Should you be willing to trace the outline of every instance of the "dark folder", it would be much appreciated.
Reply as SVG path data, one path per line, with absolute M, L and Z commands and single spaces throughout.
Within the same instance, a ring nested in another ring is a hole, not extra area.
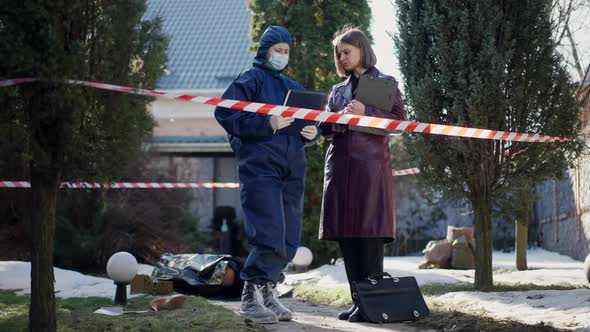
M 387 112 L 391 112 L 395 101 L 397 90 L 397 81 L 364 74 L 360 76 L 355 98 L 357 100 L 366 105 L 369 105 Z
M 284 106 L 298 107 L 316 110 L 322 110 L 325 104 L 327 95 L 321 92 L 301 90 L 289 90 L 284 102 Z M 289 126 L 277 131 L 278 134 L 299 135 L 303 127 L 314 124 L 314 121 L 299 119 L 295 119 Z
M 355 96 L 355 99 L 365 104 L 387 112 L 391 112 L 395 101 L 397 91 L 397 81 L 364 74 L 360 76 L 358 85 Z M 351 125 L 348 129 L 355 131 L 384 136 L 390 135 L 391 131 L 384 129 L 373 128 Z

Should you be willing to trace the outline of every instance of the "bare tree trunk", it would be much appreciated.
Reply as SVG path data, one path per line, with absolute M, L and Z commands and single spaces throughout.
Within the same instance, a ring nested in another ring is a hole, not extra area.
M 528 231 L 528 226 L 530 219 L 533 201 L 532 184 L 525 180 L 517 182 L 513 194 L 516 216 L 515 226 L 516 230 L 515 236 L 516 266 L 517 270 L 522 271 L 528 269 L 527 264 Z
M 516 253 L 516 266 L 517 270 L 522 271 L 528 269 L 527 262 L 527 257 L 528 235 L 528 220 L 517 219 L 515 223 L 516 225 L 516 243 L 515 247 Z
M 57 192 L 59 177 L 59 172 L 43 170 L 31 164 L 32 202 L 31 228 L 32 232 L 31 255 L 31 284 L 30 331 L 56 331 L 56 314 L 54 288 L 53 258 L 54 250 L 55 215 Z
M 475 235 L 475 276 L 474 285 L 477 290 L 484 291 L 491 290 L 493 286 L 492 261 L 493 243 L 492 204 L 492 190 L 491 185 L 494 181 L 493 180 L 495 168 L 494 142 L 485 142 L 479 141 L 470 143 L 477 148 L 480 157 L 477 163 L 473 165 L 473 171 L 477 170 L 472 176 L 470 183 L 470 197 L 472 208 L 474 213 Z
M 584 80 L 584 70 L 581 64 L 578 53 L 577 49 L 577 45 L 574 40 L 570 29 L 569 25 L 566 25 L 565 30 L 567 37 L 570 42 L 572 51 L 572 56 L 574 60 L 574 67 L 576 71 L 577 71 L 580 78 L 580 80 Z
M 573 63 L 569 64 L 575 69 L 579 76 L 581 82 L 585 81 L 587 70 L 585 74 L 584 67 L 579 59 L 578 45 L 573 37 L 572 30 L 576 30 L 577 27 L 572 27 L 572 24 L 570 20 L 572 13 L 577 10 L 580 10 L 586 7 L 586 9 L 590 8 L 590 0 L 582 1 L 584 0 L 568 0 L 563 2 L 563 4 L 558 0 L 553 3 L 553 8 L 559 13 L 555 23 L 555 29 L 558 31 L 563 24 L 563 29 L 556 40 L 556 44 L 560 45 L 563 38 L 567 38 L 573 59 Z
M 491 210 L 491 204 L 486 198 L 485 193 L 477 193 L 472 202 L 474 212 L 475 224 L 475 233 L 476 247 L 475 258 L 476 262 L 475 275 L 475 289 L 482 291 L 490 290 L 493 286 L 492 263 L 493 237 L 492 217 Z
M 54 286 L 54 254 L 55 216 L 58 186 L 61 178 L 61 166 L 63 162 L 64 132 L 64 121 L 59 116 L 59 109 L 53 109 L 53 98 L 57 95 L 51 86 L 46 86 L 39 84 L 27 87 L 23 94 L 28 102 L 26 106 L 31 124 L 30 150 L 33 158 L 30 163 L 31 185 L 31 276 L 31 302 L 29 314 L 29 330 L 36 332 L 51 332 L 56 331 L 56 308 Z

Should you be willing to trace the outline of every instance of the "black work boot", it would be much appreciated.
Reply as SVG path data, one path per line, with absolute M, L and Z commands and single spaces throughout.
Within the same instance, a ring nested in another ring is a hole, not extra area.
M 245 281 L 241 299 L 241 303 L 239 313 L 248 320 L 250 320 L 255 323 L 262 324 L 271 324 L 278 323 L 277 316 L 263 304 L 263 299 L 261 291 L 262 285 L 258 285 L 249 281 Z
M 276 289 L 276 285 L 270 282 L 269 282 L 262 286 L 261 291 L 262 293 L 264 306 L 272 311 L 277 317 L 279 321 L 290 321 L 293 315 L 291 310 L 290 310 L 278 301 L 278 295 Z
M 351 322 L 364 322 L 366 321 L 362 315 L 360 311 L 360 308 L 357 307 L 352 314 L 348 317 L 348 321 Z
M 341 320 L 348 320 L 350 316 L 354 311 L 357 307 L 356 303 L 353 303 L 353 304 L 348 310 L 344 311 L 338 313 L 338 319 Z

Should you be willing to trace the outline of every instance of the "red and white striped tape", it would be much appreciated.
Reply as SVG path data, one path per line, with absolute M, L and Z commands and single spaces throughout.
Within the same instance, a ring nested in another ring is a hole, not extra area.
M 37 81 L 37 79 L 33 78 L 17 78 L 19 79 L 0 80 L 0 87 L 5 87 L 15 85 Z
M 195 183 L 173 182 L 160 183 L 150 182 L 117 182 L 108 184 L 104 184 L 89 182 L 62 182 L 59 188 L 84 189 L 98 189 L 102 188 L 109 189 L 172 189 L 195 188 L 221 189 L 228 188 L 235 189 L 240 187 L 239 183 L 233 182 L 215 182 Z M 30 182 L 22 181 L 0 181 L 0 188 L 31 188 Z M 396 170 L 392 170 L 393 176 L 402 176 L 420 173 L 418 168 L 409 168 L 411 169 Z
M 108 184 L 104 184 L 88 182 L 62 182 L 59 188 L 86 189 L 98 189 L 102 188 L 115 189 L 170 189 L 193 188 L 239 188 L 239 183 L 228 182 L 226 183 L 175 183 L 177 182 L 167 183 L 139 182 L 117 182 Z M 31 188 L 30 182 L 22 181 L 0 181 L 0 188 Z
M 507 157 L 511 155 L 514 157 L 527 152 L 527 149 L 522 149 L 524 150 L 520 150 L 515 152 L 511 154 L 510 151 L 504 151 L 503 155 Z
M 401 176 L 417 174 L 420 172 L 418 168 L 408 168 L 410 169 L 397 170 L 393 170 L 393 176 Z
M 309 109 L 226 99 L 205 97 L 182 94 L 176 94 L 153 90 L 140 89 L 96 82 L 73 80 L 67 80 L 65 83 L 119 92 L 192 102 L 216 106 L 220 106 L 237 110 L 263 114 L 269 114 L 308 120 L 334 123 L 392 130 L 458 137 L 527 142 L 538 142 L 542 143 L 555 142 L 566 142 L 571 140 L 566 138 L 537 134 L 509 132 L 485 129 L 463 127 L 423 123 L 347 114 L 340 114 Z M 0 86 L 6 86 L 35 81 L 35 79 L 13 79 L 0 82 Z

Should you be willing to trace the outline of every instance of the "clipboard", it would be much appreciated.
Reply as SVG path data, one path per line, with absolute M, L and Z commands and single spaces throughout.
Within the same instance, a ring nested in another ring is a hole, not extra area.
M 359 77 L 359 81 L 355 95 L 355 99 L 365 104 L 387 112 L 391 112 L 394 105 L 397 92 L 397 82 L 394 80 L 364 74 Z M 402 133 L 397 131 L 391 131 L 386 129 L 372 128 L 352 125 L 348 128 L 354 131 L 383 136 Z
M 283 104 L 285 106 L 299 107 L 317 110 L 323 109 L 324 108 L 327 97 L 325 93 L 315 91 L 297 90 L 289 90 Z M 314 124 L 315 121 L 299 119 L 295 119 L 289 126 L 279 130 L 275 133 L 279 134 L 294 135 L 299 135 L 303 127 Z
M 358 86 L 356 92 L 355 99 L 363 103 L 387 112 L 391 112 L 397 95 L 397 81 L 380 77 L 376 77 L 365 74 L 360 76 Z

